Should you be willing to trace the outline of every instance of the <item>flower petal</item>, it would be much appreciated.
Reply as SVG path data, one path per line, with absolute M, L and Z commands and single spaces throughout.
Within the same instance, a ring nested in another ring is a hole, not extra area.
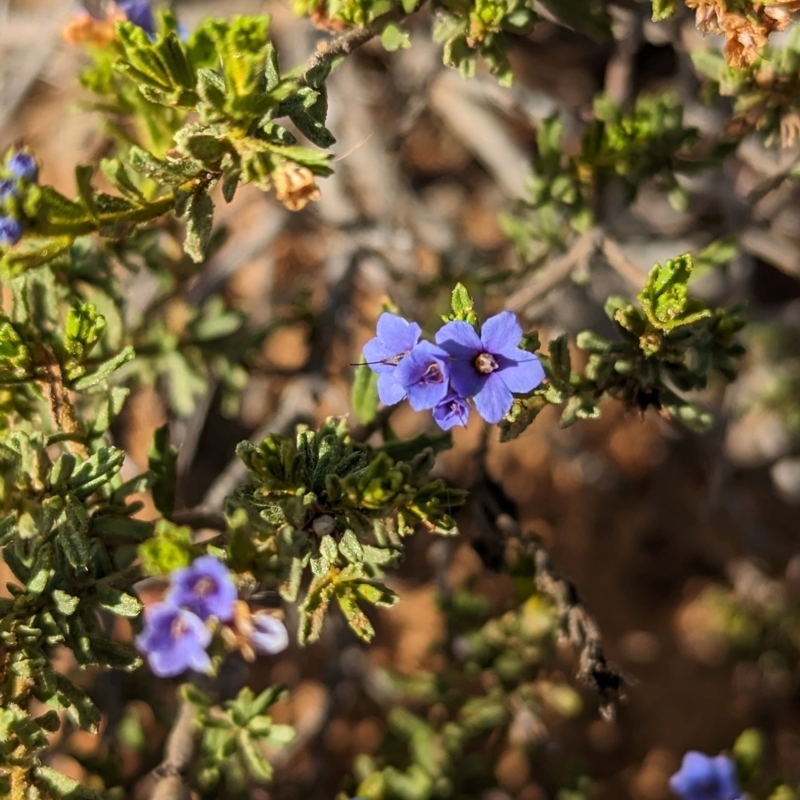
M 433 409 L 432 416 L 442 430 L 448 430 L 456 425 L 465 426 L 467 425 L 470 410 L 468 405 L 464 399 L 452 393 Z
M 520 393 L 530 392 L 540 384 L 545 378 L 545 372 L 538 358 L 534 355 L 522 350 L 517 350 L 518 358 L 514 359 L 503 356 L 498 357 L 499 368 L 498 372 L 510 391 Z
M 500 422 L 510 410 L 513 400 L 511 392 L 506 386 L 499 373 L 493 373 L 488 376 L 480 390 L 474 397 L 474 401 L 477 411 L 483 419 L 492 424 Z
M 481 388 L 487 377 L 478 372 L 474 365 L 473 361 L 468 361 L 457 359 L 450 362 L 450 378 L 451 386 L 458 395 L 464 398 L 470 397 L 476 394 Z
M 388 349 L 397 348 L 393 354 L 400 353 L 411 349 L 417 342 L 421 334 L 421 327 L 416 323 L 410 323 L 401 317 L 385 311 L 380 317 L 377 324 L 377 331 L 378 337 Z
M 439 329 L 435 336 L 435 341 L 449 353 L 456 358 L 470 359 L 483 350 L 483 345 L 472 325 L 462 321 L 454 321 L 446 324 Z
M 394 369 L 390 372 L 384 372 L 379 375 L 377 383 L 378 395 L 381 403 L 386 406 L 393 405 L 403 400 L 406 395 L 406 390 L 397 380 Z
M 375 372 L 389 372 L 393 371 L 396 365 L 383 363 L 382 362 L 397 355 L 397 353 L 390 352 L 378 337 L 374 337 L 364 345 L 362 352 L 364 360 L 371 369 Z
M 501 354 L 513 357 L 513 353 L 518 347 L 522 338 L 523 332 L 516 315 L 509 311 L 504 311 L 484 321 L 481 330 L 481 340 L 486 351 L 495 355 Z

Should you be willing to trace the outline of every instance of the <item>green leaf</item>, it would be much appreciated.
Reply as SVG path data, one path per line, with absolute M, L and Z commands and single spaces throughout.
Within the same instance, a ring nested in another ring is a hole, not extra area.
M 126 346 L 122 351 L 100 364 L 96 371 L 80 378 L 72 383 L 72 388 L 76 391 L 85 391 L 105 381 L 117 370 L 125 364 L 134 360 L 136 354 L 133 346 Z M 124 396 L 127 396 L 129 390 L 121 390 L 125 392 Z
M 458 282 L 452 292 L 451 299 L 451 305 L 452 313 L 443 318 L 445 322 L 450 321 L 464 321 L 472 325 L 477 327 L 478 323 L 478 318 L 474 306 L 474 301 L 464 285 Z
M 188 221 L 184 246 L 184 250 L 195 263 L 201 263 L 205 258 L 211 236 L 213 220 L 214 205 L 209 195 L 204 190 L 193 194 L 187 203 L 186 214 Z
M 59 800 L 103 800 L 101 795 L 87 788 L 78 781 L 68 777 L 54 769 L 46 766 L 39 765 L 33 768 L 32 773 L 34 783 L 46 791 L 48 795 Z
M 84 499 L 110 480 L 120 469 L 125 457 L 124 451 L 113 447 L 102 447 L 87 460 L 79 464 L 67 482 L 67 486 L 76 497 Z
M 691 256 L 687 254 L 675 259 L 667 260 L 663 267 L 657 263 L 650 272 L 645 286 L 638 297 L 650 323 L 657 328 L 667 330 L 679 323 L 684 314 L 688 299 L 687 285 L 693 266 Z
M 72 494 L 68 494 L 65 499 L 64 508 L 55 528 L 56 540 L 68 562 L 72 566 L 76 573 L 87 573 L 90 557 L 89 542 L 87 536 L 89 525 L 88 513 L 82 503 Z
M 142 609 L 142 604 L 134 597 L 120 590 L 103 583 L 98 583 L 96 594 L 99 605 L 103 608 L 119 616 L 126 617 L 137 617 L 140 613 Z
M 13 325 L 9 320 L 0 319 L 0 380 L 22 380 L 30 376 L 31 355 L 27 346 Z
M 95 305 L 91 303 L 84 303 L 69 309 L 67 316 L 64 343 L 66 358 L 62 366 L 66 370 L 68 379 L 72 380 L 82 375 L 85 370 L 80 365 L 99 340 L 107 325 L 105 317 L 98 313 Z
M 152 488 L 152 496 L 157 509 L 165 516 L 169 516 L 174 511 L 175 496 L 177 481 L 177 469 L 178 449 L 169 443 L 169 427 L 166 423 L 155 431 L 152 442 L 148 451 L 148 466 L 154 477 Z
M 70 616 L 75 613 L 80 602 L 79 598 L 57 589 L 53 591 L 51 596 L 58 612 L 65 616 Z
M 675 12 L 675 0 L 652 0 L 652 20 L 656 22 L 670 18 Z
M 146 575 L 166 575 L 191 563 L 193 553 L 191 528 L 184 526 L 177 526 L 167 520 L 163 519 L 156 523 L 154 537 L 140 545 L 137 552 L 142 560 L 142 568 Z
M 352 403 L 355 414 L 363 424 L 369 424 L 375 419 L 378 405 L 378 392 L 377 387 L 378 375 L 367 364 L 359 364 L 354 371 L 354 378 L 352 394 Z
M 400 29 L 397 25 L 390 23 L 383 28 L 381 35 L 381 43 L 384 49 L 389 52 L 394 52 L 398 50 L 410 48 L 411 44 L 408 34 Z

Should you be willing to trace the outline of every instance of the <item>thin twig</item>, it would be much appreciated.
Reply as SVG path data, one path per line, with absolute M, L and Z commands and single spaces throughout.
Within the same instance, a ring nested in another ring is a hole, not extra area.
M 167 739 L 164 760 L 152 772 L 155 781 L 150 800 L 187 800 L 191 797 L 189 788 L 185 781 L 186 771 L 194 755 L 196 736 L 196 727 L 195 723 L 196 707 L 190 701 L 181 701 L 176 721 Z
M 379 17 L 366 27 L 353 29 L 319 46 L 318 50 L 308 59 L 302 74 L 307 74 L 312 70 L 328 65 L 338 57 L 348 55 L 374 38 L 381 34 L 387 24 L 401 20 L 409 16 L 402 8 L 397 8 Z M 424 0 L 410 13 L 416 13 L 424 2 Z
M 506 300 L 506 309 L 519 313 L 523 312 L 534 300 L 547 293 L 563 281 L 582 263 L 591 257 L 602 244 L 603 236 L 599 228 L 593 227 L 581 235 L 565 254 L 549 262 Z

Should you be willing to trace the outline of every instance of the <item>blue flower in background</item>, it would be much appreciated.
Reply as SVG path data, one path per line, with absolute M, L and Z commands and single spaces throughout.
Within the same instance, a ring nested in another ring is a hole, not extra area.
M 479 413 L 486 421 L 494 424 L 500 422 L 510 410 L 513 400 L 512 393 L 528 393 L 541 383 L 546 374 L 536 356 L 519 348 L 523 333 L 517 318 L 512 312 L 505 311 L 490 318 L 482 325 L 480 338 L 471 325 L 460 320 L 446 323 L 436 334 L 436 341 L 453 359 L 450 366 L 452 389 L 463 398 L 472 397 Z
M 469 406 L 465 399 L 451 391 L 441 402 L 434 407 L 432 415 L 437 424 L 444 430 L 448 430 L 457 425 L 466 426 L 468 421 L 470 410 Z
M 127 20 L 141 28 L 151 37 L 154 37 L 156 32 L 156 20 L 152 9 L 149 0 L 117 0 L 116 5 L 121 11 L 125 13 Z
M 392 405 L 401 401 L 406 395 L 406 390 L 396 379 L 396 368 L 403 358 L 410 353 L 417 343 L 422 332 L 418 324 L 409 322 L 394 314 L 385 311 L 379 319 L 377 325 L 377 336 L 367 342 L 363 349 L 363 353 L 365 360 L 373 371 L 379 374 L 377 386 L 380 401 L 385 405 Z
M 0 180 L 0 204 L 16 194 L 16 189 L 15 182 L 10 179 Z
M 203 621 L 213 616 L 224 622 L 232 619 L 237 595 L 237 590 L 225 565 L 213 556 L 202 556 L 194 561 L 190 566 L 176 571 L 172 577 L 172 587 L 167 596 L 167 601 L 173 604 L 190 610 Z
M 684 755 L 680 770 L 670 778 L 670 786 L 675 794 L 686 800 L 736 800 L 742 796 L 737 782 L 736 769 L 732 759 L 723 755 L 712 757 L 696 751 L 689 751 Z
M 0 217 L 0 246 L 13 246 L 20 240 L 23 230 L 22 224 L 17 220 L 12 217 Z
M 450 360 L 448 353 L 441 348 L 428 342 L 424 341 L 416 345 L 410 353 L 406 355 L 397 367 L 395 373 L 397 382 L 403 386 L 408 396 L 409 402 L 413 409 L 417 411 L 432 408 L 442 402 L 449 392 L 449 382 Z
M 289 643 L 289 634 L 284 624 L 277 618 L 265 612 L 259 612 L 252 615 L 251 620 L 253 627 L 250 637 L 250 643 L 254 650 L 260 653 L 269 655 L 276 654 L 286 649 Z
M 170 677 L 178 675 L 189 668 L 199 672 L 207 671 L 211 664 L 206 649 L 211 640 L 211 633 L 201 619 L 190 611 L 176 607 L 168 602 L 152 605 L 145 612 L 145 628 L 136 640 L 136 647 L 145 655 L 154 674 L 160 677 Z
M 38 174 L 38 168 L 35 159 L 29 154 L 22 152 L 15 152 L 6 162 L 6 169 L 10 172 L 12 177 L 18 180 L 35 181 Z

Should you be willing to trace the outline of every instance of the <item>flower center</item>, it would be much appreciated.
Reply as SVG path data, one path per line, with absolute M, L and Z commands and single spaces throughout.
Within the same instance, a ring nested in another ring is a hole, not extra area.
M 193 591 L 198 597 L 204 597 L 215 592 L 217 589 L 216 581 L 207 576 L 204 576 L 199 578 L 194 584 Z
M 433 362 L 427 366 L 420 379 L 420 383 L 424 384 L 439 383 L 443 382 L 444 378 L 439 363 Z
M 188 632 L 189 628 L 181 617 L 177 616 L 174 620 L 170 628 L 170 637 L 174 640 L 179 640 Z
M 478 372 L 482 374 L 489 374 L 495 371 L 499 368 L 499 364 L 493 355 L 482 351 L 474 360 L 474 365 Z

